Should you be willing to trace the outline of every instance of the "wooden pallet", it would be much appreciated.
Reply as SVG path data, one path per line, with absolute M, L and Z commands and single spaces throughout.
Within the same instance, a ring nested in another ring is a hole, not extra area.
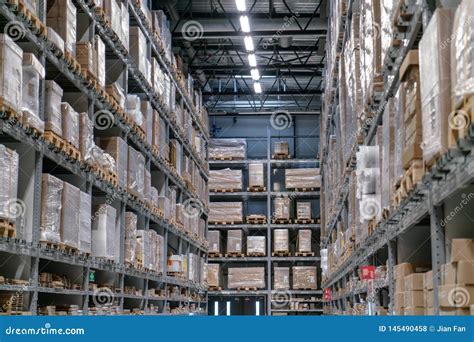
M 383 208 L 382 211 L 382 218 L 383 220 L 387 220 L 390 216 L 390 208 Z
M 212 157 L 208 160 L 219 161 L 229 161 L 238 160 L 242 160 L 245 158 L 239 157 Z
M 241 192 L 241 189 L 210 189 L 210 192 L 221 193 L 230 193 Z
M 456 110 L 454 110 L 449 114 L 448 121 L 449 130 L 448 137 L 448 144 L 450 148 L 457 148 L 460 140 L 463 139 L 467 139 L 469 136 L 469 129 L 472 124 L 474 124 L 474 95 L 472 95 L 464 98 L 462 102 L 457 106 Z
M 288 191 L 297 192 L 310 192 L 315 191 L 320 188 L 310 187 L 304 187 L 300 188 L 287 188 Z
M 259 289 L 256 287 L 240 287 L 236 289 L 236 290 L 240 292 L 245 291 L 245 292 L 250 291 L 256 291 Z
M 208 287 L 208 291 L 222 291 L 222 287 L 210 286 Z
M 368 224 L 368 234 L 369 236 L 373 234 L 376 230 L 378 226 L 379 223 L 375 217 L 371 219 Z
M 66 141 L 66 142 L 64 145 L 63 150 L 69 158 L 79 161 L 81 160 L 81 153 L 79 149 L 75 147 L 72 143 Z
M 171 277 L 180 278 L 185 278 L 185 275 L 183 273 L 179 272 L 167 272 L 167 275 Z
M 400 188 L 402 188 L 403 193 L 407 195 L 411 193 L 414 189 L 417 184 L 421 182 L 424 174 L 425 174 L 425 170 L 423 164 L 423 160 L 414 160 L 410 163 L 410 167 L 405 171 L 403 176 L 400 182 Z
M 296 252 L 295 255 L 297 257 L 314 257 L 315 255 L 315 253 L 313 252 Z
M 247 187 L 247 191 L 250 192 L 264 192 L 266 191 L 266 187 L 260 186 L 254 186 L 250 187 Z
M 249 252 L 251 253 L 247 253 L 247 257 L 265 257 L 266 255 L 265 253 L 259 252 Z
M 241 221 L 209 221 L 209 224 L 216 225 L 231 225 L 240 224 L 243 222 Z
M 16 238 L 16 228 L 15 224 L 4 218 L 0 218 L 0 237 L 7 238 Z
M 27 123 L 23 123 L 22 125 L 24 129 L 26 134 L 31 136 L 36 139 L 38 139 L 43 136 L 43 131 L 38 130 L 36 127 L 31 126 L 28 124 Z
M 16 111 L 6 99 L 0 98 L 0 112 L 2 113 L 1 117 L 5 117 L 9 120 L 7 121 L 16 122 L 20 122 L 21 120 L 21 114 Z
M 291 255 L 290 251 L 276 251 L 272 252 L 272 257 L 290 257 Z
M 225 257 L 230 258 L 238 258 L 245 257 L 245 254 L 241 253 L 231 252 L 229 252 L 225 254 Z
M 43 135 L 46 142 L 47 142 L 52 146 L 58 150 L 63 152 L 66 144 L 66 141 L 61 137 L 54 132 L 47 130 L 49 131 L 45 131 Z
M 70 52 L 65 50 L 64 53 L 64 58 L 66 61 L 70 69 L 71 69 L 78 74 L 82 73 L 81 72 L 81 67 L 79 63 L 75 58 Z
M 291 219 L 287 219 L 280 218 L 278 219 L 272 219 L 272 224 L 291 224 Z
M 282 153 L 275 153 L 273 154 L 272 155 L 272 159 L 281 160 L 287 160 L 291 159 L 291 155 L 290 154 Z
M 208 252 L 208 257 L 211 258 L 220 258 L 224 255 L 223 254 L 215 252 Z
M 265 216 L 261 215 L 249 215 L 248 217 L 247 215 L 246 222 L 249 224 L 265 224 L 267 223 L 267 219 Z
M 312 219 L 295 219 L 293 220 L 295 224 L 313 224 L 314 222 L 314 220 Z

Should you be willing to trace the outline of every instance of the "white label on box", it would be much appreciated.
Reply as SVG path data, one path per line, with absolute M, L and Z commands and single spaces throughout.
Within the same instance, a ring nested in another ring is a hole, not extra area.
M 314 276 L 310 276 L 310 278 L 309 279 L 311 283 L 314 283 L 315 281 L 315 277 Z
M 213 250 L 217 250 L 217 243 L 214 243 L 213 246 Z
M 237 243 L 236 245 L 236 249 L 239 250 L 241 249 L 240 243 Z

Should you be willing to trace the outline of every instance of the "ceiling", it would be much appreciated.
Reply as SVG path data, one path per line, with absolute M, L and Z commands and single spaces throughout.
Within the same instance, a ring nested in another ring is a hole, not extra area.
M 243 14 L 237 10 L 235 0 L 170 0 L 159 2 L 169 16 L 175 51 L 181 55 L 188 69 L 199 81 L 203 87 L 204 99 L 210 113 L 232 113 L 270 111 L 281 109 L 292 111 L 312 111 L 320 109 L 320 99 L 323 88 L 322 74 L 325 52 L 325 38 L 327 29 L 326 0 L 247 0 L 246 5 L 255 49 L 255 53 L 261 77 L 262 94 L 255 94 L 243 36 L 250 34 L 241 32 L 239 17 Z

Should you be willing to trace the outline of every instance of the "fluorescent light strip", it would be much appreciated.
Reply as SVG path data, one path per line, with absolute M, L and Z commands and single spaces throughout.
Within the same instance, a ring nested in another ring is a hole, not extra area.
M 246 11 L 246 7 L 245 0 L 236 0 L 236 4 L 238 11 Z
M 255 68 L 256 69 L 251 69 L 251 76 L 253 80 L 258 81 L 260 78 L 259 70 Z
M 248 56 L 249 65 L 252 67 L 256 67 L 257 65 L 256 57 L 254 53 L 250 53 Z
M 250 32 L 250 27 L 249 20 L 248 16 L 245 15 L 240 17 L 241 30 L 246 33 Z
M 255 81 L 254 86 L 255 93 L 259 94 L 262 93 L 262 88 L 260 82 L 256 82 Z
M 245 47 L 247 51 L 251 51 L 252 52 L 254 51 L 254 47 L 253 40 L 251 36 L 246 36 L 244 39 Z

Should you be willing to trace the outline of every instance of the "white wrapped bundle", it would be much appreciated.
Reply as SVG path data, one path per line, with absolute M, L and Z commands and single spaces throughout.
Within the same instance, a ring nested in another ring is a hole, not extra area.
M 73 109 L 69 103 L 65 102 L 61 103 L 62 125 L 62 134 L 63 139 L 70 143 L 75 147 L 78 148 L 80 147 L 79 138 L 79 114 Z
M 61 102 L 63 94 L 63 90 L 58 84 L 53 81 L 47 80 L 45 83 L 45 109 L 44 113 L 45 117 L 45 129 L 53 132 L 62 138 L 62 123 Z
M 289 219 L 290 217 L 290 205 L 291 201 L 289 197 L 280 198 L 278 197 L 274 199 L 275 212 L 274 215 L 276 219 Z
M 102 258 L 113 259 L 115 255 L 115 242 L 116 220 L 116 210 L 111 206 L 106 204 L 102 204 L 95 207 L 92 229 L 92 256 Z
M 228 288 L 231 289 L 251 287 L 260 288 L 265 288 L 265 267 L 247 267 L 245 268 L 228 268 Z
M 91 254 L 91 210 L 92 200 L 90 195 L 84 192 L 80 192 L 79 229 L 79 249 L 81 252 Z
M 105 138 L 101 138 L 100 143 L 101 147 L 115 160 L 118 178 L 118 182 L 119 186 L 125 189 L 127 186 L 128 162 L 128 145 L 124 140 L 119 137 L 109 137 Z
M 42 174 L 41 209 L 40 241 L 44 241 L 56 243 L 60 243 L 60 230 L 61 216 L 62 202 L 63 182 L 57 178 L 49 174 Z
M 242 202 L 211 202 L 209 205 L 209 222 L 242 222 L 242 215 L 243 210 L 242 206 Z
M 288 267 L 274 267 L 274 290 L 285 290 L 290 289 L 290 268 Z
M 357 170 L 372 168 L 380 168 L 379 159 L 379 146 L 359 146 L 359 150 L 356 154 L 357 162 Z
M 136 247 L 137 241 L 136 237 L 137 227 L 137 217 L 134 213 L 130 212 L 125 212 L 125 232 L 124 237 L 125 241 L 124 260 L 127 263 L 134 264 L 135 262 Z
M 152 250 L 152 244 L 151 231 L 137 230 L 136 233 L 136 261 L 137 265 L 141 266 L 148 269 L 153 269 L 154 261 L 154 256 Z
M 24 112 L 23 119 L 23 123 L 25 123 L 29 126 L 37 129 L 42 133 L 44 130 L 44 122 L 39 117 L 39 93 L 40 79 L 43 79 L 45 75 L 45 70 L 34 54 L 28 53 L 23 53 L 22 78 L 22 111 Z
M 285 252 L 289 251 L 289 230 L 287 229 L 275 229 L 274 232 L 274 244 L 273 249 L 274 247 L 274 252 Z
M 297 218 L 300 219 L 306 219 L 310 220 L 312 216 L 311 209 L 311 202 L 297 202 Z
M 293 289 L 297 290 L 298 289 L 317 289 L 317 271 L 316 267 L 308 266 L 292 266 L 293 280 Z
M 264 236 L 248 236 L 247 239 L 247 253 L 248 255 L 253 254 L 265 255 L 266 247 L 266 237 Z
M 264 170 L 263 163 L 252 163 L 250 164 L 249 165 L 249 187 L 263 187 L 264 185 Z
M 210 170 L 209 187 L 212 190 L 242 190 L 242 170 L 232 170 L 228 168 L 223 170 Z
M 125 3 L 121 3 L 121 21 L 120 19 L 121 25 L 121 36 L 120 34 L 121 41 L 124 46 L 128 51 L 129 49 L 129 44 L 129 16 L 130 16 L 128 11 L 127 4 Z
M 2 176 L 0 180 L 0 218 L 4 218 L 13 221 L 16 219 L 15 214 L 15 210 L 12 210 L 13 206 L 16 202 L 17 197 L 19 164 L 19 155 L 14 151 L 9 149 L 3 145 L 0 145 L 0 173 Z
M 230 230 L 228 231 L 227 240 L 227 252 L 230 253 L 242 253 L 242 247 L 243 243 L 242 238 L 242 230 Z
M 245 159 L 246 155 L 246 139 L 212 139 L 209 144 L 209 159 Z
M 73 56 L 76 54 L 76 16 L 77 10 L 72 1 L 70 0 L 53 0 L 48 2 L 48 9 L 46 22 L 47 26 L 52 27 L 61 37 L 64 41 L 65 46 L 65 50 Z
M 310 229 L 300 229 L 302 230 L 298 230 L 298 237 L 297 246 L 298 252 L 312 252 L 311 241 L 311 239 L 312 233 Z
M 78 202 L 80 205 L 80 190 L 76 187 L 64 181 L 63 186 L 62 198 L 61 223 L 61 227 L 60 231 L 61 235 L 61 242 L 68 246 L 75 248 L 79 248 L 79 212 L 80 206 L 78 206 Z
M 121 18 L 121 9 L 119 5 L 116 0 L 104 0 L 104 9 L 105 15 L 112 28 L 112 29 L 119 37 L 122 35 Z
M 79 114 L 79 133 L 80 131 L 79 140 L 79 147 L 81 154 L 82 159 L 87 162 L 92 162 L 92 156 L 94 144 L 94 137 L 93 132 L 94 128 L 92 120 L 88 117 L 88 113 L 84 112 Z

